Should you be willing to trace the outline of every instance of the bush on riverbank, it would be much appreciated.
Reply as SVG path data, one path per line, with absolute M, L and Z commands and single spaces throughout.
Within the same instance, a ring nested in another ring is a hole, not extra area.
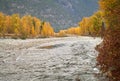
M 102 44 L 101 42 L 101 46 L 100 44 L 97 49 L 99 52 L 99 54 L 97 58 L 98 64 L 99 66 L 100 64 L 100 67 L 101 71 L 107 75 L 110 79 L 110 81 L 120 81 L 120 13 L 119 15 L 120 11 L 120 1 L 118 0 L 100 0 L 100 5 L 102 12 L 103 10 L 105 20 L 106 22 L 107 30 L 105 32 L 104 38 Z

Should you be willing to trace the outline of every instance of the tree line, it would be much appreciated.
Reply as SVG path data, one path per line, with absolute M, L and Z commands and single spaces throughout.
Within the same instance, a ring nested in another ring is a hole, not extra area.
M 11 15 L 6 15 L 1 12 L 0 13 L 0 37 L 3 37 L 10 36 L 14 38 L 21 38 L 25 39 L 24 38 L 43 37 L 49 37 L 54 35 L 54 30 L 50 24 L 51 23 L 47 22 L 42 21 L 39 19 L 35 17 L 33 17 L 30 15 L 26 15 L 22 17 L 19 16 L 19 14 L 14 14 L 10 16 Z
M 101 36 L 101 33 L 104 32 L 105 26 L 104 29 L 102 29 L 103 25 L 102 12 L 100 11 L 95 12 L 92 16 L 88 17 L 85 17 L 79 22 L 77 27 L 71 27 L 67 29 L 63 30 L 60 30 L 58 34 L 57 35 L 61 36 L 65 36 L 69 35 L 73 34 L 71 35 L 75 35 L 90 36 Z
M 35 17 L 33 17 L 30 15 L 26 15 L 22 17 L 19 16 L 19 14 L 14 14 L 10 16 L 11 15 L 6 15 L 1 12 L 0 13 L 0 37 L 4 37 L 8 36 L 9 38 L 9 36 L 15 38 L 26 38 L 43 37 L 52 37 L 50 36 L 60 37 L 72 35 L 93 36 L 100 36 L 102 31 L 104 31 L 100 28 L 102 28 L 102 12 L 100 11 L 95 12 L 92 16 L 88 17 L 84 17 L 79 23 L 78 21 L 78 26 L 76 27 L 71 27 L 67 29 L 63 30 L 61 30 L 57 33 L 55 33 L 53 28 L 50 24 L 49 22 L 42 21 L 39 19 Z

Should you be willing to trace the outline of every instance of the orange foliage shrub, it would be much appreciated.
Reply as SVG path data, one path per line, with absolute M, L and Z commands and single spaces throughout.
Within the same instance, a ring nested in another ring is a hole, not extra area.
M 120 81 L 120 1 L 118 0 L 100 0 L 100 6 L 102 11 L 103 11 L 106 24 L 107 28 L 106 32 L 105 32 L 103 41 L 97 48 L 97 49 L 99 52 L 99 54 L 97 58 L 98 64 L 99 66 L 100 64 L 100 68 L 102 72 L 107 74 L 107 75 L 110 79 L 108 80 L 113 81 Z

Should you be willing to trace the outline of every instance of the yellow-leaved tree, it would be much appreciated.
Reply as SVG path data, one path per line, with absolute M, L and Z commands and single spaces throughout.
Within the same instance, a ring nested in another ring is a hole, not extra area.
M 42 26 L 41 36 L 43 37 L 47 37 L 54 36 L 54 31 L 49 22 L 44 22 L 44 24 Z
M 5 15 L 4 14 L 0 12 L 0 36 L 4 36 L 6 30 L 5 23 Z
M 6 30 L 6 34 L 13 34 L 12 24 L 12 20 L 11 16 L 6 16 L 5 19 L 5 25 L 7 29 Z
M 13 30 L 12 32 L 17 35 L 21 34 L 20 33 L 19 30 L 21 29 L 19 29 L 21 25 L 20 21 L 20 17 L 19 14 L 14 14 L 10 17 L 12 17 L 11 22 L 12 20 L 12 26 L 11 26 Z

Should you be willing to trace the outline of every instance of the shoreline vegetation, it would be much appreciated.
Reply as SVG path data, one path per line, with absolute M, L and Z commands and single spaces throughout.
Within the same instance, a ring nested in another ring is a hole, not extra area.
M 102 27 L 102 13 L 103 12 L 99 11 L 93 14 L 93 15 L 89 17 L 84 17 L 79 23 L 78 21 L 78 26 L 74 27 L 69 27 L 68 29 L 60 30 L 60 31 L 56 33 L 53 28 L 49 22 L 43 21 L 35 17 L 33 17 L 30 15 L 26 15 L 22 17 L 21 18 L 19 14 L 7 15 L 1 12 L 0 13 L 0 38 L 11 38 L 15 39 L 20 38 L 20 39 L 33 38 L 39 38 L 56 37 L 64 37 L 77 35 L 78 36 L 92 36 L 96 37 L 101 36 L 101 32 L 103 32 Z

